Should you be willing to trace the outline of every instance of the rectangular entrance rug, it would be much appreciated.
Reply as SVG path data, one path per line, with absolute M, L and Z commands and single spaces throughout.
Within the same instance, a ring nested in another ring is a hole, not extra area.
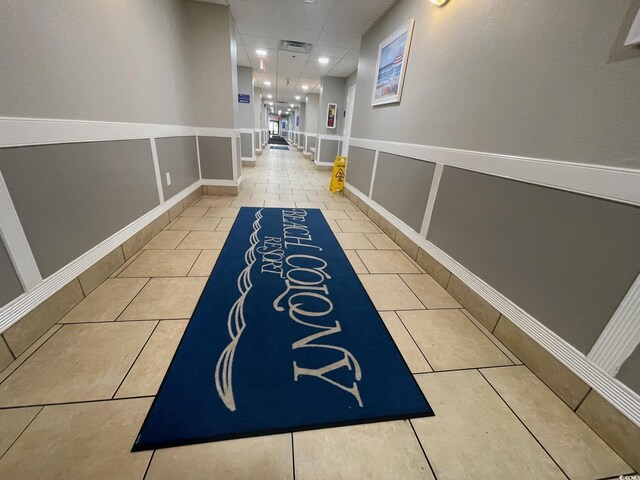
M 242 208 L 228 237 L 156 397 L 133 447 L 135 451 L 227 439 L 344 425 L 433 415 L 432 411 L 338 242 L 320 211 L 314 209 Z

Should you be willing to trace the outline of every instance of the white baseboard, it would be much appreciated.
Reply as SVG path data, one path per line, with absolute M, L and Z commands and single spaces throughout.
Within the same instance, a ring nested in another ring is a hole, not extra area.
M 43 302 L 107 255 L 164 213 L 202 186 L 201 180 L 193 184 L 136 220 L 45 279 L 31 290 L 18 297 L 0 309 L 0 333 L 4 331 Z
M 419 234 L 379 204 L 347 182 L 346 187 L 355 195 L 379 213 L 399 230 L 438 261 L 479 295 L 509 319 L 535 341 L 548 351 L 558 360 L 613 405 L 636 425 L 640 426 L 640 396 L 625 385 L 588 360 L 585 355 L 576 349 L 510 300 Z

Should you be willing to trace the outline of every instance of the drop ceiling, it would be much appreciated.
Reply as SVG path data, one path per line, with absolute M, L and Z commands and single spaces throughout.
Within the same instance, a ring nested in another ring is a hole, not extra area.
M 356 71 L 360 46 L 360 38 L 396 0 L 319 0 L 314 4 L 305 4 L 305 0 L 202 0 L 211 3 L 229 5 L 237 26 L 238 65 L 252 67 L 263 96 L 272 95 L 275 102 L 296 103 L 295 95 L 304 97 L 305 93 L 319 93 L 321 76 L 346 77 Z M 314 46 L 308 54 L 277 50 L 282 40 L 289 40 L 310 43 Z M 255 52 L 259 49 L 267 50 L 266 56 L 262 57 Z M 319 57 L 325 57 L 330 61 L 324 65 L 318 62 Z M 264 58 L 264 70 L 260 71 L 260 58 Z M 302 89 L 303 84 L 309 87 L 306 91 Z

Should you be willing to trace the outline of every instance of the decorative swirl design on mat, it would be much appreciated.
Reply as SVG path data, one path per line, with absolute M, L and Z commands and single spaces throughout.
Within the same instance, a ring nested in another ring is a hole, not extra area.
M 229 312 L 227 325 L 231 341 L 223 351 L 217 362 L 215 372 L 215 381 L 217 392 L 226 407 L 231 411 L 235 411 L 236 407 L 233 393 L 232 374 L 234 355 L 240 338 L 246 326 L 244 315 L 244 302 L 252 286 L 250 275 L 251 268 L 256 261 L 255 249 L 259 242 L 258 233 L 261 228 L 260 221 L 263 217 L 261 208 L 255 215 L 256 219 L 253 224 L 253 232 L 250 236 L 250 246 L 246 251 L 244 257 L 246 265 L 237 279 L 237 284 L 240 296 L 235 302 Z

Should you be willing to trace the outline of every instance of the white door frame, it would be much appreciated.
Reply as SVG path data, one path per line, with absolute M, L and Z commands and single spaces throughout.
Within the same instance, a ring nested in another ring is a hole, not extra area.
M 353 116 L 356 85 L 353 85 L 348 89 L 346 101 L 346 116 L 345 120 L 342 144 L 342 149 L 341 156 L 348 156 L 349 139 L 350 139 Z

